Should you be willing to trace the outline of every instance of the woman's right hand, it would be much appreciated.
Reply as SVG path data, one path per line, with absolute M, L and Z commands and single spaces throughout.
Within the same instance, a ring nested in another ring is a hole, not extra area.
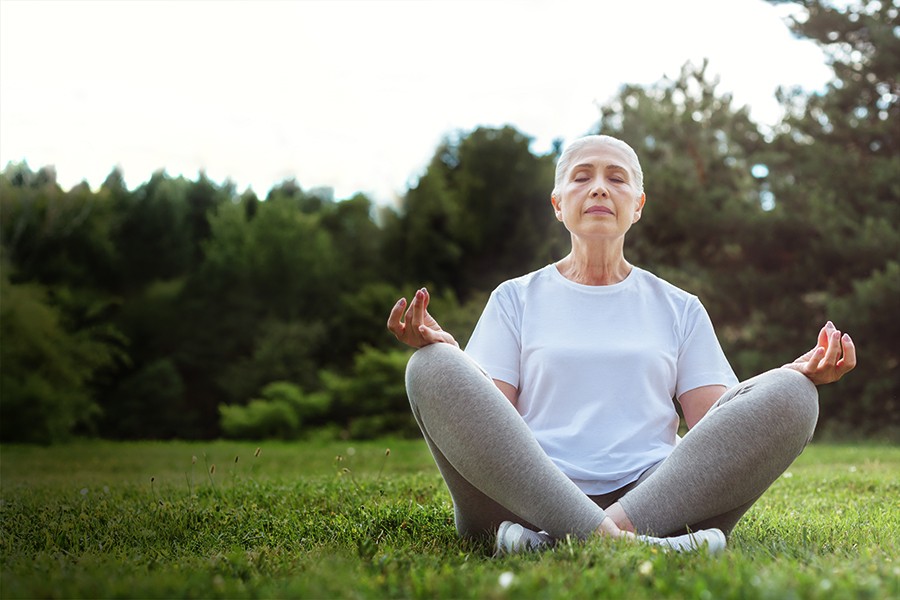
M 418 348 L 435 343 L 448 343 L 458 347 L 459 345 L 450 333 L 443 330 L 437 322 L 427 311 L 430 296 L 424 287 L 416 292 L 407 310 L 406 301 L 403 297 L 393 306 L 386 326 L 395 336 L 398 340 L 414 348 Z

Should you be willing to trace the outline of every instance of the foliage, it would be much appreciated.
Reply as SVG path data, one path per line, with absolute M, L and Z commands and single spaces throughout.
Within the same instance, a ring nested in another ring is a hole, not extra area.
M 0 386 L 3 396 L 0 423 L 0 437 L 4 441 L 26 441 L 48 443 L 67 439 L 78 428 L 89 428 L 101 412 L 90 392 L 91 379 L 100 371 L 114 363 L 117 351 L 90 329 L 74 332 L 67 328 L 62 312 L 49 303 L 47 290 L 36 284 L 12 284 L 7 277 L 7 268 L 0 279 L 0 359 Z
M 120 209 L 123 213 L 114 234 L 117 249 L 124 262 L 130 266 L 126 273 L 128 286 L 136 286 L 158 279 L 171 279 L 187 271 L 192 257 L 190 230 L 188 219 L 187 186 L 183 180 L 174 180 L 157 171 L 150 180 L 125 199 L 125 206 Z
M 366 439 L 392 432 L 413 436 L 418 435 L 419 430 L 411 414 L 405 390 L 404 375 L 409 352 L 402 350 L 380 350 L 365 346 L 355 358 L 352 371 L 346 377 L 329 371 L 323 374 L 325 390 L 332 398 L 336 419 L 345 424 L 348 435 L 353 438 Z
M 184 395 L 184 382 L 171 359 L 163 358 L 148 363 L 120 381 L 106 406 L 103 422 L 115 424 L 115 432 L 119 437 L 136 439 L 145 438 L 159 438 L 166 439 L 175 437 L 188 438 L 194 435 L 196 417 L 186 405 Z
M 900 395 L 898 389 L 900 374 L 900 351 L 896 344 L 881 344 L 881 340 L 900 340 L 900 324 L 896 318 L 897 302 L 900 297 L 900 262 L 888 261 L 884 269 L 873 272 L 870 277 L 854 281 L 852 293 L 828 301 L 828 311 L 838 322 L 846 323 L 845 327 L 863 340 L 870 340 L 873 347 L 863 356 L 870 356 L 872 351 L 878 352 L 876 359 L 862 361 L 852 379 L 847 377 L 843 396 L 828 395 L 823 399 L 830 404 L 829 408 L 834 414 L 838 414 L 845 428 L 872 434 L 892 428 L 900 430 Z
M 268 438 L 293 439 L 299 436 L 305 423 L 315 420 L 323 415 L 329 408 L 329 398 L 323 393 L 305 394 L 297 385 L 284 381 L 278 381 L 267 384 L 261 391 L 261 398 L 251 399 L 247 405 L 219 405 L 222 431 L 226 437 L 238 439 L 263 439 Z
M 892 126 L 898 111 L 898 10 L 887 3 L 854 4 L 845 10 L 808 0 L 802 16 L 791 25 L 798 34 L 819 41 L 830 56 L 836 77 L 823 95 L 794 90 L 780 92 L 788 115 L 774 131 L 765 132 L 750 121 L 746 109 L 733 109 L 729 95 L 720 95 L 702 67 L 686 66 L 678 78 L 647 87 L 625 86 L 616 99 L 603 109 L 599 130 L 629 140 L 643 160 L 648 200 L 643 218 L 634 229 L 627 247 L 635 261 L 701 297 L 709 310 L 726 351 L 741 379 L 786 363 L 813 345 L 815 332 L 830 318 L 857 338 L 861 367 L 839 384 L 822 387 L 820 420 L 829 428 L 849 428 L 861 433 L 899 429 L 897 407 L 900 397 L 900 363 L 890 326 L 882 328 L 883 312 L 900 304 L 900 293 L 881 275 L 900 254 L 900 196 L 897 128 Z
M 770 150 L 770 184 L 780 212 L 782 238 L 796 248 L 789 260 L 775 266 L 781 281 L 802 282 L 800 307 L 817 321 L 840 317 L 847 331 L 859 334 L 861 366 L 842 383 L 821 389 L 822 417 L 860 432 L 900 427 L 900 362 L 893 323 L 887 323 L 884 315 L 895 312 L 900 300 L 896 277 L 900 243 L 897 225 L 900 221 L 900 131 L 895 124 L 900 120 L 900 39 L 900 9 L 892 2 L 861 2 L 837 9 L 828 2 L 800 1 L 803 11 L 790 25 L 798 35 L 814 40 L 824 49 L 835 75 L 823 94 L 807 94 L 797 89 L 780 92 L 788 113 L 776 131 Z
M 296 436 L 299 426 L 299 418 L 288 403 L 281 401 L 270 401 L 258 399 L 253 399 L 246 406 L 228 405 L 220 405 L 221 425 L 224 436 L 228 438 L 243 439 L 291 439 Z
M 238 359 L 217 379 L 224 397 L 233 402 L 240 402 L 254 394 L 268 382 L 288 379 L 304 389 L 316 389 L 319 385 L 318 363 L 315 353 L 324 345 L 328 331 L 322 323 L 299 320 L 288 322 L 273 319 L 264 321 L 258 326 L 257 337 L 253 342 L 251 354 Z
M 414 433 L 402 391 L 404 354 L 384 328 L 387 314 L 396 299 L 426 285 L 433 297 L 432 313 L 464 345 L 491 290 L 501 282 L 563 257 L 569 237 L 548 206 L 560 140 L 548 155 L 535 154 L 529 136 L 509 126 L 451 133 L 439 144 L 425 170 L 394 207 L 376 206 L 362 193 L 337 201 L 329 189 L 304 189 L 293 179 L 276 185 L 262 198 L 200 175 L 193 181 L 159 172 L 131 191 L 115 168 L 97 191 L 84 184 L 61 190 L 53 168 L 10 163 L 0 174 L 0 240 L 3 256 L 3 436 L 47 441 L 92 432 L 119 438 L 215 437 L 221 434 L 219 405 L 240 409 L 271 381 L 287 381 L 311 395 L 322 391 L 335 401 L 320 419 L 357 437 L 395 428 Z M 721 89 L 705 63 L 685 65 L 681 72 L 649 86 L 625 85 L 601 110 L 596 130 L 623 138 L 637 150 L 644 168 L 648 205 L 625 245 L 628 259 L 702 298 L 727 354 L 741 379 L 785 363 L 809 349 L 826 318 L 857 337 L 861 364 L 856 373 L 820 390 L 822 428 L 870 433 L 900 431 L 900 364 L 892 316 L 900 302 L 896 280 L 900 241 L 900 158 L 897 122 L 900 116 L 898 9 L 885 1 L 835 6 L 824 0 L 801 0 L 790 28 L 824 48 L 835 77 L 821 94 L 793 88 L 779 91 L 786 117 L 773 128 L 760 127 Z
M 404 212 L 387 233 L 387 237 L 400 236 L 393 244 L 403 259 L 404 281 L 432 282 L 438 288 L 451 288 L 459 298 L 467 298 L 472 291 L 491 289 L 512 274 L 520 274 L 547 264 L 564 246 L 565 236 L 548 207 L 553 183 L 554 156 L 535 157 L 529 150 L 531 139 L 509 126 L 500 129 L 478 128 L 468 134 L 445 139 L 438 148 L 426 171 L 404 199 Z
M 46 167 L 34 173 L 24 164 L 9 164 L 0 177 L 0 238 L 3 242 L 4 254 L 15 268 L 15 275 L 18 281 L 31 281 L 47 285 L 88 285 L 106 290 L 115 280 L 118 266 L 115 247 L 108 235 L 114 221 L 113 206 L 108 194 L 93 194 L 86 185 L 78 185 L 65 193 L 58 185 L 54 168 Z
M 423 441 L 381 440 L 372 442 L 266 443 L 258 453 L 255 443 L 79 443 L 50 448 L 4 446 L 0 570 L 4 597 L 427 598 L 597 597 L 610 598 L 890 598 L 900 593 L 900 574 L 896 562 L 900 523 L 895 505 L 883 501 L 900 493 L 895 475 L 900 466 L 897 447 L 812 445 L 740 521 L 723 556 L 672 556 L 641 545 L 605 541 L 565 542 L 546 554 L 492 558 L 490 543 L 457 539 L 449 497 Z

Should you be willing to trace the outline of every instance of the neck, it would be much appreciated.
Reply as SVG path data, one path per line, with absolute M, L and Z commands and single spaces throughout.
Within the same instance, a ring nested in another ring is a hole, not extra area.
M 573 238 L 572 250 L 569 255 L 557 262 L 556 266 L 561 274 L 569 280 L 585 285 L 610 285 L 622 282 L 630 273 L 633 267 L 624 259 L 624 238 L 620 238 L 611 243 L 588 244 Z

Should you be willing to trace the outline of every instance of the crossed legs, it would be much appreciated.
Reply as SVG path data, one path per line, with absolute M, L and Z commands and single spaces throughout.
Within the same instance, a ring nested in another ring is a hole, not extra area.
M 598 503 L 581 492 L 549 459 L 513 406 L 474 361 L 457 348 L 447 344 L 431 344 L 414 353 L 407 368 L 406 384 L 412 410 L 451 494 L 458 534 L 468 536 L 491 534 L 503 520 L 515 521 L 529 528 L 546 530 L 554 539 L 572 535 L 583 539 L 594 533 L 607 514 L 600 505 L 617 499 L 615 494 Z M 715 526 L 728 532 L 751 505 L 802 451 L 812 434 L 818 412 L 816 388 L 803 374 L 778 368 L 730 389 L 685 437 L 668 458 L 630 487 L 608 511 L 620 527 L 659 535 Z

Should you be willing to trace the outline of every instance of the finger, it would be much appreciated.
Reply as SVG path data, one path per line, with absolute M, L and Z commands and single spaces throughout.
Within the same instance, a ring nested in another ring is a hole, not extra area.
M 843 353 L 843 357 L 838 365 L 842 370 L 843 374 L 851 370 L 856 366 L 857 362 L 855 345 L 848 334 L 845 334 L 841 339 Z
M 412 320 L 411 325 L 417 329 L 424 324 L 424 318 L 425 310 L 424 306 L 425 298 L 424 288 L 416 291 L 415 296 L 412 302 L 410 309 L 412 313 Z
M 826 349 L 821 346 L 817 346 L 813 351 L 808 361 L 803 366 L 802 371 L 806 374 L 812 373 L 818 369 L 826 353 Z
M 418 330 L 420 335 L 426 344 L 441 343 L 448 343 L 459 346 L 450 335 L 442 331 L 436 331 L 425 325 L 422 325 Z
M 406 302 L 405 298 L 400 298 L 392 308 L 387 323 L 387 328 L 396 335 L 402 334 L 403 326 L 401 320 Z
M 829 320 L 821 329 L 818 335 L 817 340 L 817 344 L 823 347 L 827 347 L 830 333 L 834 328 L 833 322 Z
M 819 365 L 820 368 L 827 368 L 836 366 L 841 354 L 840 339 L 840 331 L 834 330 L 830 332 L 825 354 L 822 359 Z
M 430 303 L 430 292 L 424 287 L 422 288 L 423 296 L 423 318 L 422 323 L 431 329 L 435 328 L 440 329 L 433 317 L 432 317 L 428 311 L 428 307 Z
M 795 362 L 808 362 L 812 357 L 818 347 L 818 346 L 811 349 L 793 361 Z
M 428 343 L 438 343 L 444 341 L 439 332 L 437 332 L 422 324 L 418 329 L 419 333 L 424 340 Z

